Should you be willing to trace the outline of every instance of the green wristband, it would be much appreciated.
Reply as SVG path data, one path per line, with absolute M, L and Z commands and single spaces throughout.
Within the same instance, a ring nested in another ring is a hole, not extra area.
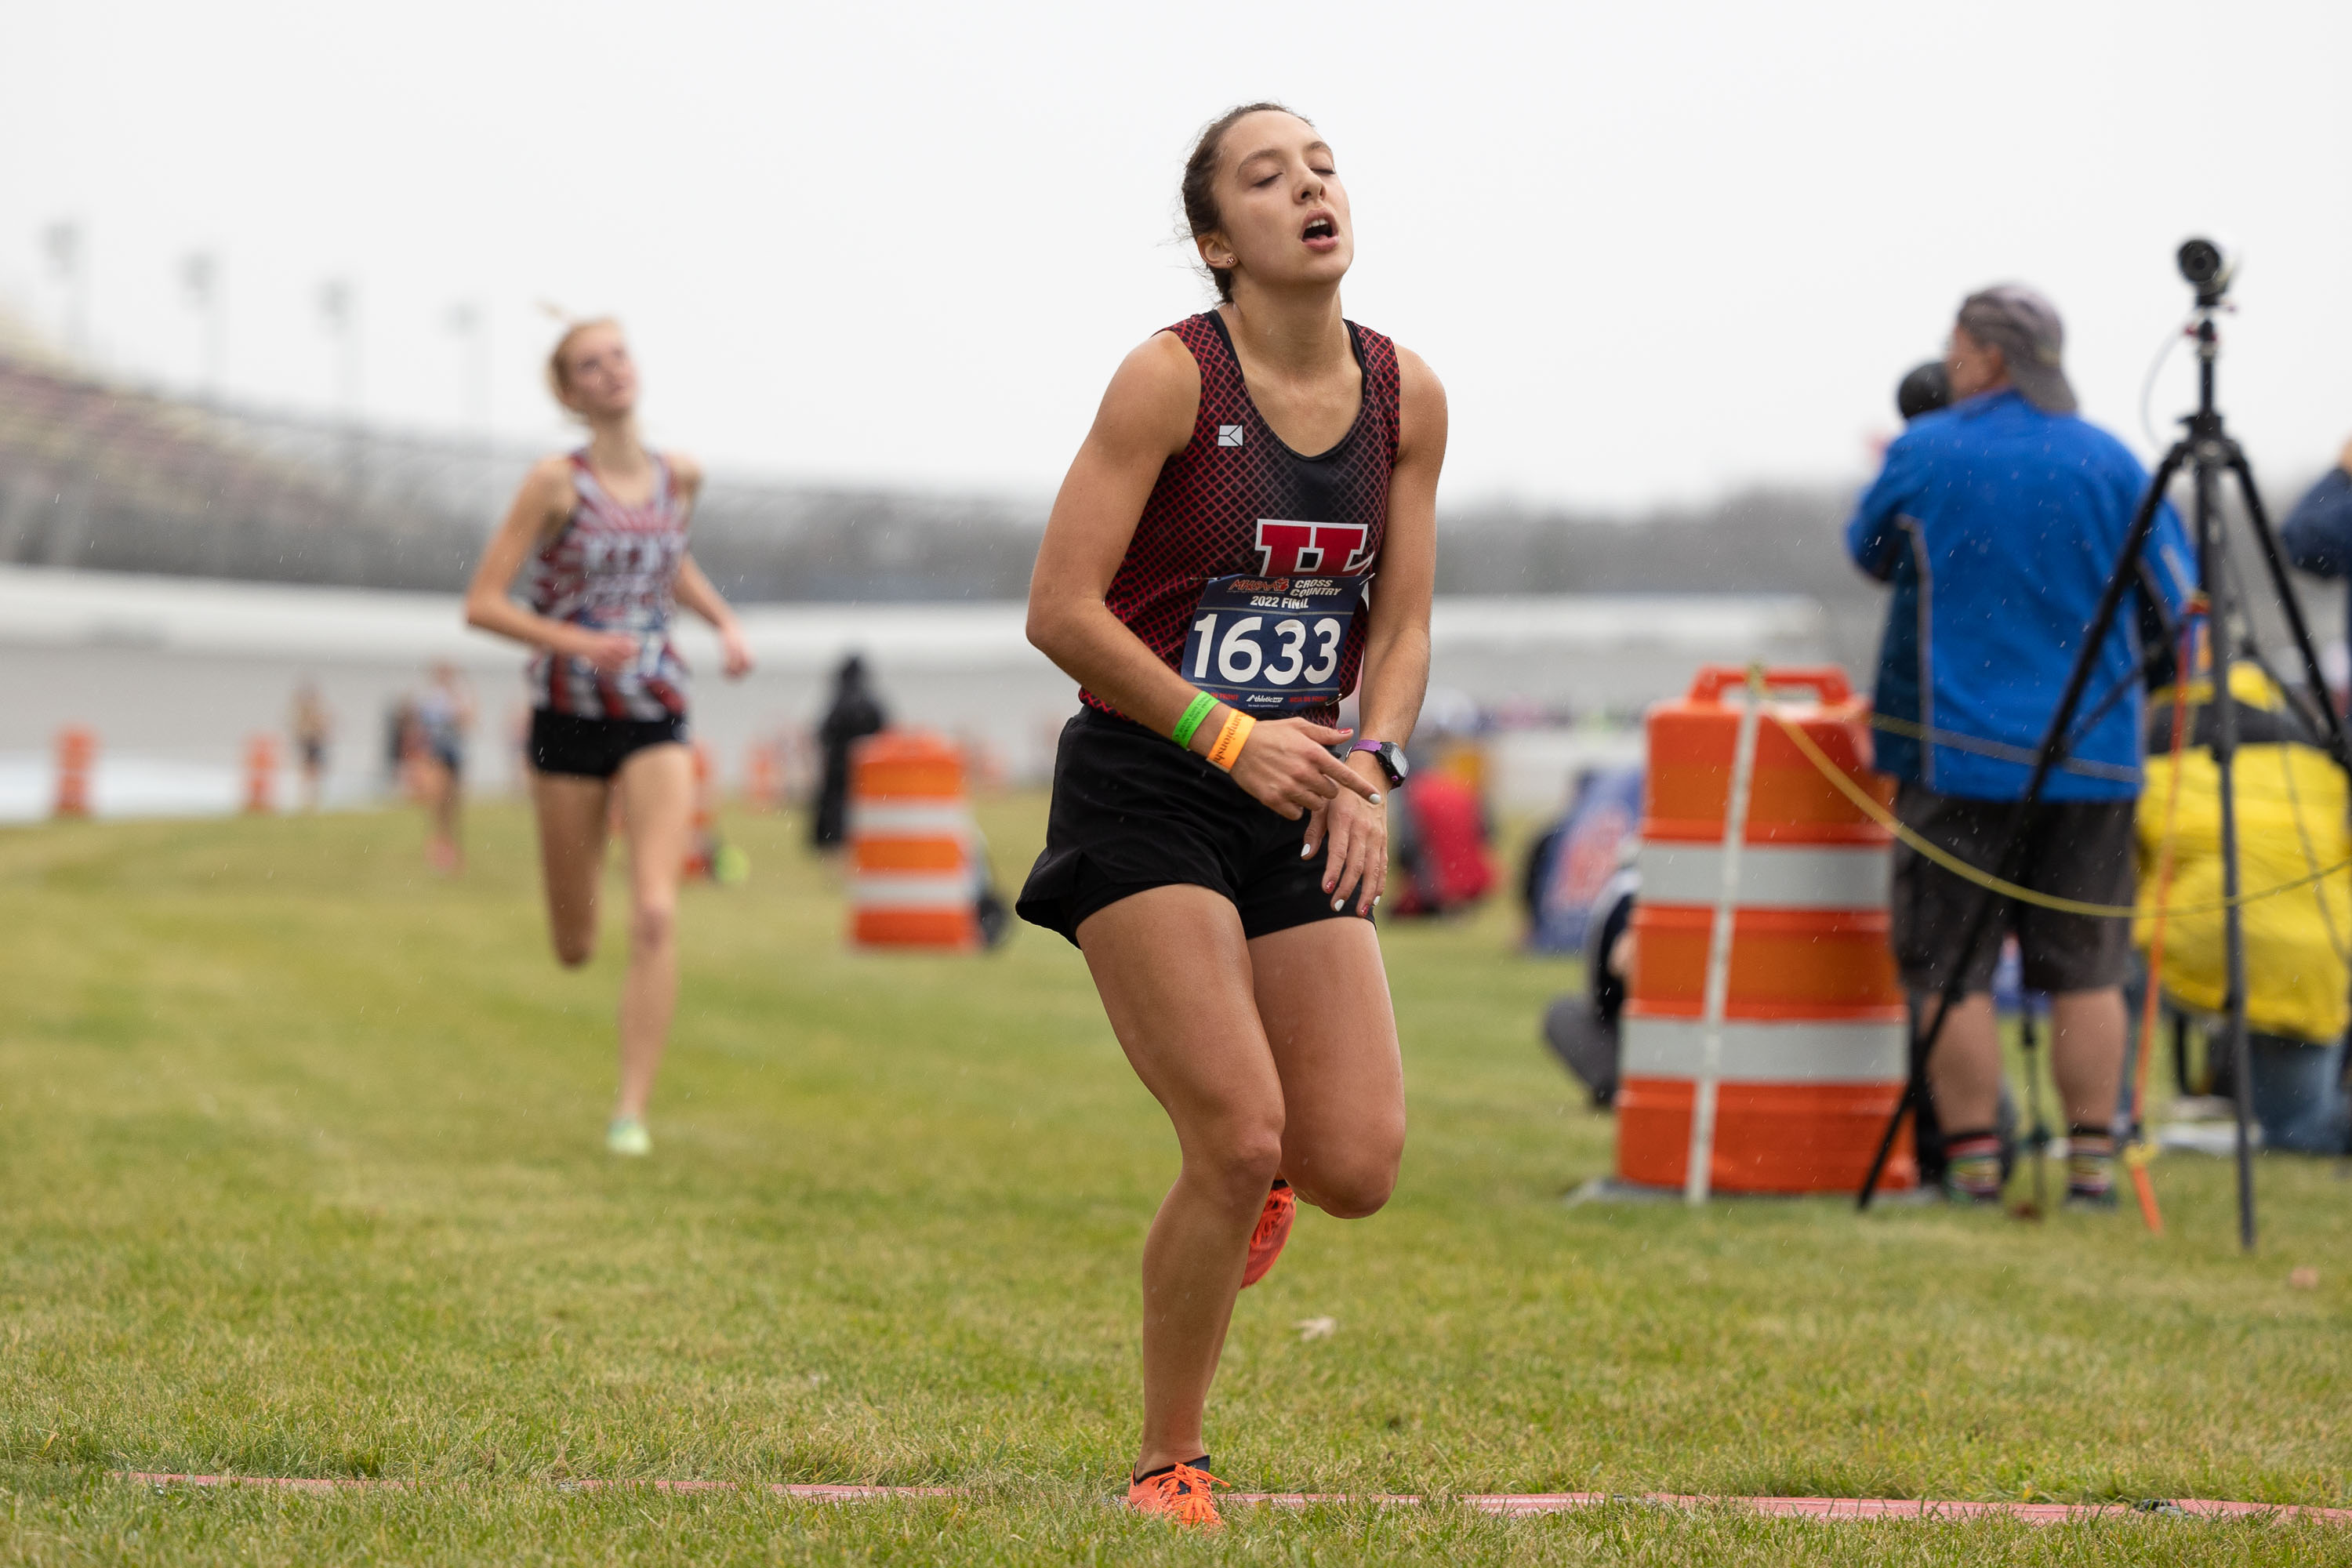
M 1195 697 L 1188 706 L 1173 730 L 1171 738 L 1181 748 L 1189 748 L 1190 742 L 1204 719 L 1216 706 L 1216 700 L 1205 692 L 1196 692 Z

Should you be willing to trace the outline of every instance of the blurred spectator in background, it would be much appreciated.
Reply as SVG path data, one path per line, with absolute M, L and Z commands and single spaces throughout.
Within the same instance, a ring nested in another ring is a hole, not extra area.
M 1642 808 L 1643 768 L 1636 766 L 1580 770 L 1565 816 L 1531 848 L 1521 879 L 1521 896 L 1528 921 L 1528 947 L 1538 952 L 1571 952 L 1582 950 L 1596 900 L 1612 879 L 1617 876 L 1637 837 Z
M 2334 466 L 2303 497 L 2280 528 L 2282 542 L 2294 565 L 2315 575 L 2334 580 L 2352 576 L 2352 440 L 2347 440 Z M 2307 1077 L 2323 1085 L 2332 1076 L 2332 1101 L 2305 1119 L 2315 1125 L 2329 1125 L 2328 1134 L 2341 1152 L 2352 1152 L 2352 1041 L 2337 1041 L 2331 1068 L 2316 1068 L 2315 1058 L 2299 1053 L 2290 1058 Z M 2346 647 L 2352 652 L 2352 594 L 2347 594 Z M 2264 1084 L 2257 1058 L 2254 1089 L 2259 1100 Z M 2347 695 L 2341 690 L 2331 694 L 2340 708 L 2347 705 Z M 2326 1137 L 2315 1135 L 2307 1141 L 2315 1147 Z
M 851 748 L 856 741 L 883 731 L 887 723 L 886 712 L 869 688 L 862 658 L 853 653 L 838 667 L 833 700 L 818 729 L 823 768 L 812 825 L 811 844 L 821 852 L 837 849 L 845 840 Z
M 2352 574 L 2352 440 L 2347 440 L 2333 468 L 2305 495 L 2280 527 L 2282 543 L 2295 566 L 2316 576 L 2336 580 Z M 2347 595 L 2347 646 L 2352 646 L 2352 595 Z
M 1620 1068 L 1622 1016 L 1628 995 L 1637 944 L 1630 924 L 1639 890 L 1638 870 L 1629 862 L 1603 886 L 1590 908 L 1582 936 L 1584 988 L 1558 996 L 1547 1009 L 1540 1028 L 1545 1042 L 1559 1062 L 1585 1086 L 1596 1109 L 1612 1105 Z
M 314 682 L 306 679 L 296 689 L 290 714 L 289 726 L 303 781 L 303 808 L 312 812 L 320 809 L 333 722 Z
M 1441 686 L 1427 690 L 1411 751 L 1410 776 L 1391 795 L 1387 812 L 1391 858 L 1400 874 L 1392 879 L 1387 912 L 1392 919 L 1439 916 L 1465 911 L 1483 900 L 1496 881 L 1492 825 L 1485 806 L 1487 753 L 1481 741 L 1486 716 L 1466 691 Z M 1343 710 L 1339 722 L 1353 725 L 1354 717 Z
M 1391 918 L 1413 918 L 1459 913 L 1477 904 L 1494 886 L 1496 873 L 1491 851 L 1492 829 L 1477 791 L 1455 773 L 1431 769 L 1416 771 L 1402 788 L 1393 792 L 1391 816 L 1392 856 L 1401 871 Z
M 2011 284 L 1973 294 L 1961 305 L 1944 359 L 1951 405 L 1919 415 L 1895 441 L 1847 529 L 1848 549 L 1862 569 L 1894 587 L 1876 680 L 1876 767 L 1899 780 L 1896 814 L 1908 826 L 1970 865 L 1990 870 L 2143 492 L 2147 475 L 2121 442 L 2082 419 L 2063 366 L 2063 324 L 2040 294 Z M 1929 1062 L 1929 1088 L 1944 1137 L 1948 1188 L 1960 1200 L 1997 1203 L 2001 1194 L 1997 1110 L 2003 1073 L 1990 987 L 2003 928 L 2019 937 L 2027 987 L 2053 994 L 2053 1069 L 2069 1121 L 2070 1204 L 2112 1204 L 2112 1129 L 2126 1035 L 2122 986 L 2130 959 L 2128 924 L 2003 900 L 1993 938 L 1979 943 Z M 2109 905 L 2130 905 L 2136 894 L 2135 803 L 2141 788 L 2138 624 L 2119 617 L 2093 666 L 2084 714 L 2106 703 L 2050 777 L 2028 827 L 2019 879 L 2038 892 Z M 1905 984 L 1925 1008 L 1944 987 L 1987 892 L 1906 847 L 1895 850 L 1892 940 Z M 2146 555 L 2166 598 L 2177 606 L 2193 584 L 2192 556 L 2170 506 L 2162 507 Z
M 428 861 L 438 870 L 453 874 L 463 869 L 463 855 L 458 835 L 466 743 L 475 717 L 473 700 L 457 669 L 447 662 L 433 665 L 428 684 L 414 706 L 410 764 L 420 797 L 429 815 Z
M 383 762 L 385 789 L 413 799 L 416 794 L 410 759 L 415 751 L 415 704 L 413 696 L 404 692 L 394 698 L 385 710 L 385 721 Z

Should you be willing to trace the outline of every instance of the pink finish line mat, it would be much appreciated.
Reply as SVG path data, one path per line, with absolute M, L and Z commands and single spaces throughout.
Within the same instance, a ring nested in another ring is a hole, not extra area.
M 1447 1500 L 1493 1515 L 1509 1516 L 1556 1513 L 1620 1502 L 1682 1508 L 1736 1504 L 1772 1517 L 1837 1521 L 1898 1519 L 1934 1521 L 2002 1515 L 2032 1523 L 2067 1523 L 2105 1519 L 2166 1516 L 2207 1519 L 2272 1518 L 2352 1524 L 2352 1510 L 2195 1499 L 2095 1504 L 1879 1499 L 1708 1496 L 1696 1494 L 1565 1492 L 1537 1494 L 1465 1494 Z M 772 1483 L 748 1487 L 727 1481 L 652 1479 L 640 1481 L 588 1479 L 553 1483 L 567 1490 L 645 1487 L 669 1492 L 756 1490 L 808 1500 L 857 1502 L 962 1495 L 959 1488 Z M 274 1478 L 116 1471 L 120 1479 L 141 1483 L 205 1487 L 245 1486 L 308 1492 L 411 1488 L 420 1483 L 397 1479 Z M 1221 1502 L 1291 1508 L 1350 1503 L 1408 1506 L 1432 1500 L 1416 1494 L 1326 1494 L 1234 1492 L 1220 1498 Z

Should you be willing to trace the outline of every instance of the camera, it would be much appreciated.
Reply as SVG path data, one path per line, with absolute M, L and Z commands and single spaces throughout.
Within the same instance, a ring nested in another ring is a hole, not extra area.
M 1923 363 L 1908 373 L 1898 385 L 1896 402 L 1898 413 L 1906 424 L 1927 413 L 1940 410 L 1950 405 L 1950 391 L 1948 372 L 1940 360 Z
M 2177 254 L 2177 263 L 2182 277 L 2195 288 L 2200 305 L 2216 304 L 2224 296 L 2232 279 L 2238 259 L 2219 241 L 2199 236 L 2183 242 Z

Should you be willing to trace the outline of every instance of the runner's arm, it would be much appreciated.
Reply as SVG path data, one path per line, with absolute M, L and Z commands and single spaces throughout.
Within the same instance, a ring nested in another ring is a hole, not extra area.
M 737 616 L 689 553 L 683 560 L 672 591 L 676 599 L 713 626 L 721 641 L 723 671 L 730 679 L 738 679 L 751 670 L 755 663 Z M 698 460 L 685 454 L 673 452 L 667 456 L 673 479 L 683 500 L 689 518 L 704 484 L 705 472 Z
M 677 601 L 709 623 L 718 633 L 722 646 L 723 669 L 730 679 L 738 679 L 753 668 L 754 660 L 738 617 L 689 553 L 682 561 L 673 590 Z
M 1092 426 L 1057 494 L 1033 574 L 1026 626 L 1029 640 L 1065 671 L 1123 714 L 1162 734 L 1171 733 L 1197 692 L 1110 612 L 1105 599 L 1164 464 L 1191 442 L 1200 398 L 1199 369 L 1180 341 L 1162 332 L 1130 353 L 1112 379 Z M 1259 723 L 1234 767 L 1235 781 L 1255 798 L 1292 817 L 1345 788 L 1367 795 L 1377 793 L 1323 749 L 1343 736 L 1338 731 L 1286 719 Z M 1214 744 L 1223 721 L 1213 713 L 1193 734 L 1190 749 L 1205 756 Z
M 1399 452 L 1391 480 L 1388 518 L 1377 580 L 1370 595 L 1359 705 L 1360 732 L 1367 738 L 1405 743 L 1413 732 L 1425 691 L 1430 661 L 1430 624 L 1435 569 L 1435 497 L 1448 437 L 1448 408 L 1443 385 L 1418 355 L 1399 349 L 1401 428 Z
M 1368 610 L 1365 649 L 1359 691 L 1359 731 L 1364 738 L 1403 744 L 1412 737 L 1424 695 L 1430 662 L 1429 627 L 1435 569 L 1435 497 L 1448 436 L 1448 410 L 1443 384 L 1418 356 L 1400 348 L 1401 403 L 1399 451 L 1391 476 L 1385 538 Z M 1383 891 L 1389 854 L 1386 818 L 1377 807 L 1343 796 L 1316 813 L 1307 833 L 1306 850 L 1311 857 L 1325 832 L 1330 838 L 1323 890 L 1340 899 L 1355 897 L 1360 912 L 1368 912 Z M 1372 754 L 1358 752 L 1346 759 L 1350 769 L 1376 789 L 1386 782 Z
M 540 616 L 514 603 L 507 595 L 514 577 L 541 541 L 569 515 L 572 485 L 565 458 L 548 458 L 536 465 L 521 485 L 503 522 L 488 545 L 464 598 L 467 625 L 556 653 L 587 659 L 602 670 L 625 668 L 635 658 L 636 639 L 625 634 L 601 633 Z
M 1200 395 L 1198 368 L 1178 339 L 1162 332 L 1131 352 L 1118 369 L 1055 501 L 1033 574 L 1026 625 L 1028 639 L 1070 676 L 1133 720 L 1164 734 L 1171 731 L 1193 695 L 1192 689 L 1109 611 L 1104 600 L 1164 463 L 1190 443 Z

